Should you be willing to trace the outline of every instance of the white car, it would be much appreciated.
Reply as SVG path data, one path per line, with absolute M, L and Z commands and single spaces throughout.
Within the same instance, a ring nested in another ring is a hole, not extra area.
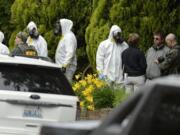
M 42 124 L 47 124 L 55 122 L 64 122 L 75 121 L 78 113 L 79 102 L 66 78 L 61 72 L 59 68 L 56 64 L 39 59 L 35 59 L 16 56 L 14 57 L 0 55 L 0 135 L 34 135 L 39 134 L 39 129 Z

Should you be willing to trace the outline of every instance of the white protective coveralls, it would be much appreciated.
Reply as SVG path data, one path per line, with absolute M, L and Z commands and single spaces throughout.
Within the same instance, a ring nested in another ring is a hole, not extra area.
M 122 44 L 117 44 L 114 39 L 113 36 L 113 32 L 115 31 L 119 31 L 121 34 L 121 30 L 119 26 L 115 25 L 114 24 L 111 28 L 108 39 L 104 41 L 101 42 L 98 48 L 96 56 L 96 68 L 99 74 L 105 76 L 105 79 L 107 79 L 107 81 L 111 83 L 112 82 L 119 84 L 123 83 L 123 75 L 122 60 L 121 55 L 123 51 L 127 48 L 128 48 L 128 44 L 125 42 L 120 43 Z
M 37 39 L 33 38 L 32 38 L 29 36 L 27 40 L 27 44 L 30 45 L 34 46 L 37 51 L 38 55 L 39 56 L 48 57 L 48 53 L 47 44 L 46 40 L 40 35 L 39 36 Z M 29 30 L 33 30 L 31 29 L 35 28 L 37 32 L 37 27 L 35 23 L 31 21 L 28 25 L 27 28 Z
M 65 67 L 66 69 L 65 75 L 67 79 L 71 82 L 73 77 L 74 72 L 76 71 L 77 63 L 76 52 L 77 44 L 77 40 L 74 34 L 71 30 L 73 26 L 73 22 L 71 20 L 65 19 L 60 19 L 60 23 L 62 32 L 62 36 L 58 44 L 56 51 L 55 57 L 55 61 L 60 67 Z
M 4 35 L 3 32 L 0 31 L 0 54 L 6 55 L 10 55 L 8 54 L 10 53 L 8 47 L 2 43 L 4 39 Z

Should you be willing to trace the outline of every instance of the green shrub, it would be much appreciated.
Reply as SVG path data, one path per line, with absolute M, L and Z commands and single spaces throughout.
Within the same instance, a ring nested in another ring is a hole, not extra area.
M 103 88 L 99 90 L 94 91 L 93 95 L 94 105 L 95 109 L 106 108 L 111 108 L 113 107 L 113 103 L 114 95 L 113 91 L 111 87 L 107 87 Z
M 124 89 L 118 87 L 112 86 L 111 86 L 104 81 L 99 79 L 97 76 L 97 74 L 89 74 L 83 78 L 82 79 L 82 74 L 78 73 L 80 74 L 75 75 L 75 77 L 76 81 L 72 83 L 72 86 L 75 93 L 79 98 L 81 107 L 86 110 L 90 110 L 92 111 L 96 109 L 107 108 L 112 108 L 116 106 L 116 105 L 120 103 L 128 97 L 129 96 L 125 93 Z
M 126 94 L 124 89 L 117 89 L 119 90 L 115 90 L 114 93 L 113 107 L 115 107 L 121 103 L 130 96 L 128 95 L 130 94 Z

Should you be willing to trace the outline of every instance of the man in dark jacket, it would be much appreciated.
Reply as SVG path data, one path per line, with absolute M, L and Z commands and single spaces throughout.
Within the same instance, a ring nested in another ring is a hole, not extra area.
M 166 42 L 168 46 L 170 49 L 171 50 L 167 53 L 165 58 L 159 57 L 156 63 L 158 64 L 161 70 L 161 71 L 164 75 L 173 74 L 179 74 L 180 72 L 180 47 L 177 42 L 176 36 L 173 34 L 171 33 L 166 36 Z
M 135 91 L 139 89 L 139 87 L 145 83 L 145 76 L 147 64 L 146 63 L 146 59 L 144 53 L 138 48 L 139 42 L 139 35 L 136 33 L 131 33 L 129 36 L 128 40 L 129 48 L 125 50 L 122 54 L 122 63 L 124 67 L 124 73 L 126 74 L 124 79 L 125 83 L 126 91 L 127 93 Z

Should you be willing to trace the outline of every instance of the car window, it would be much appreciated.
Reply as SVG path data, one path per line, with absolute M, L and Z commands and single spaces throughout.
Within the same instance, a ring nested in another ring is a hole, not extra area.
M 3 90 L 19 91 L 30 92 L 37 92 L 46 93 L 57 94 L 70 95 L 74 95 L 74 93 L 70 85 L 65 77 L 60 71 L 58 68 L 38 66 L 31 65 L 13 64 L 1 64 L 0 67 L 0 89 Z

